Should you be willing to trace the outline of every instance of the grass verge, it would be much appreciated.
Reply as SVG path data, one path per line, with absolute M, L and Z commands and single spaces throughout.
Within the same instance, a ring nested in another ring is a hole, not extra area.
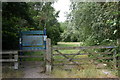
M 24 76 L 24 72 L 20 70 L 16 70 L 8 68 L 3 68 L 2 71 L 2 78 L 20 78 Z

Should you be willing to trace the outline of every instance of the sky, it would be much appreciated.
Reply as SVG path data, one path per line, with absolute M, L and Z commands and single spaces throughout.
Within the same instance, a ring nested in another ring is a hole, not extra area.
M 60 22 L 64 22 L 66 20 L 66 16 L 65 13 L 68 12 L 69 13 L 70 12 L 69 9 L 70 4 L 70 0 L 58 0 L 58 1 L 54 3 L 53 7 L 54 7 L 56 11 L 59 11 L 60 9 L 59 18 L 56 19 Z

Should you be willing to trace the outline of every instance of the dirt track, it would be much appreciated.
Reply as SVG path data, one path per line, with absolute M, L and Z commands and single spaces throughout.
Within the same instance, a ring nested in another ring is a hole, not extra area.
M 23 70 L 24 74 L 23 78 L 50 78 L 51 76 L 45 73 L 44 72 L 44 68 L 42 67 L 40 62 L 34 62 L 36 63 L 29 62 L 31 63 L 26 62 L 28 63 L 24 63 L 24 65 L 22 66 L 24 66 Z
M 40 73 L 43 71 L 42 67 L 35 67 L 33 68 L 25 68 L 24 71 L 25 74 L 23 78 L 49 78 L 50 76 L 44 73 Z

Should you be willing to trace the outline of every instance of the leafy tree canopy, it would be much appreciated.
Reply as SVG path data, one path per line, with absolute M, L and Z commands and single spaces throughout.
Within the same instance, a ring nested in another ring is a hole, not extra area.
M 18 40 L 19 42 L 19 33 L 20 31 L 37 30 L 43 30 L 45 28 L 47 29 L 47 33 L 48 37 L 52 39 L 52 43 L 55 44 L 60 40 L 60 36 L 59 38 L 61 32 L 60 25 L 57 20 L 56 18 L 58 17 L 59 12 L 55 12 L 54 8 L 50 5 L 54 4 L 50 2 L 28 2 L 30 3 L 22 2 L 3 2 L 2 5 L 2 17 L 3 15 L 2 20 L 2 37 L 3 49 L 17 49 L 19 48 L 18 44 L 19 44 Z
M 71 12 L 72 13 L 68 14 L 68 25 L 66 31 L 65 29 L 63 34 L 62 32 L 62 38 L 68 41 L 81 41 L 86 43 L 86 45 L 98 45 L 106 43 L 106 44 L 111 43 L 113 44 L 115 41 L 115 40 L 119 38 L 120 34 L 120 9 L 120 2 L 109 2 L 105 3 L 95 2 L 83 2 L 75 3 L 75 2 L 71 4 Z M 66 33 L 69 32 L 71 33 Z M 65 34 L 67 35 L 64 35 Z

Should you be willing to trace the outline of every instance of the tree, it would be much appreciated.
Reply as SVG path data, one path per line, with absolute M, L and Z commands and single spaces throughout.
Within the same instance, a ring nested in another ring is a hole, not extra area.
M 59 12 L 55 12 L 54 8 L 51 5 L 53 4 L 50 2 L 28 2 L 30 3 L 22 2 L 3 2 L 2 9 L 3 13 L 2 11 L 2 17 L 3 15 L 2 20 L 2 43 L 3 49 L 17 49 L 19 48 L 18 43 L 19 45 L 19 35 L 20 31 L 38 30 L 43 30 L 45 28 L 47 29 L 47 33 L 48 37 L 52 39 L 52 43 L 55 44 L 57 44 L 57 40 L 58 41 L 60 40 L 60 36 L 61 32 L 60 25 L 57 20 L 56 18 L 58 17 Z
M 71 12 L 68 16 L 69 25 L 67 29 L 67 30 L 71 31 L 73 31 L 71 32 L 75 34 L 70 34 L 70 37 L 77 37 L 77 41 L 83 41 L 87 44 L 85 45 L 98 45 L 106 43 L 106 44 L 109 43 L 114 43 L 117 38 L 120 38 L 118 37 L 120 33 L 119 31 L 120 27 L 117 25 L 119 25 L 119 21 L 118 17 L 119 11 L 118 9 L 119 3 L 115 2 L 109 3 L 111 2 L 106 3 L 94 2 L 81 2 L 79 3 L 73 3 L 71 6 Z M 69 38 L 71 39 L 73 38 Z
M 2 38 L 2 42 L 3 46 L 2 44 L 3 49 L 13 49 L 14 47 L 14 49 L 18 48 L 16 49 L 20 48 L 18 46 L 18 39 L 19 41 L 18 37 L 19 31 L 21 29 L 28 29 L 24 26 L 33 25 L 34 25 L 34 23 L 32 19 L 29 15 L 28 11 L 29 9 L 27 3 L 19 2 L 21 3 L 16 2 L 18 3 L 14 2 L 16 3 L 12 2 L 3 2 L 2 5 L 2 35 L 3 33 Z M 20 22 L 23 21 L 23 23 Z
M 59 12 L 60 11 L 56 12 L 55 11 L 55 10 L 52 6 L 53 3 L 49 2 L 42 3 L 40 2 L 36 2 L 34 3 L 28 3 L 30 7 L 31 5 L 30 13 L 31 13 L 37 27 L 34 28 L 37 30 L 43 30 L 45 27 L 47 30 L 47 36 L 52 39 L 52 44 L 57 44 L 58 41 L 60 41 L 60 36 L 61 32 L 60 25 L 56 18 L 60 16 L 58 16 Z

